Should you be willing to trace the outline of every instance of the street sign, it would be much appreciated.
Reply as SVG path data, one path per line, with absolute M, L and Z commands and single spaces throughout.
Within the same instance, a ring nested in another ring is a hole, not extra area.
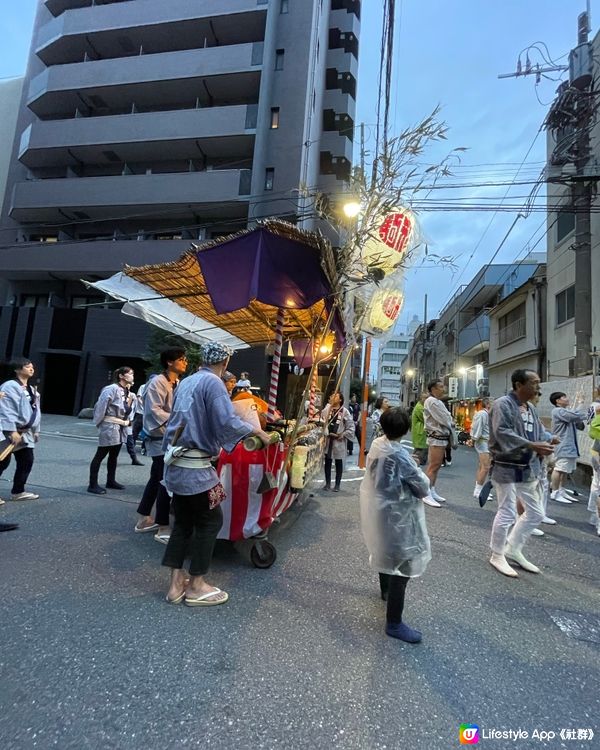
M 458 378 L 454 377 L 449 377 L 448 382 L 448 396 L 451 398 L 457 398 L 458 394 Z

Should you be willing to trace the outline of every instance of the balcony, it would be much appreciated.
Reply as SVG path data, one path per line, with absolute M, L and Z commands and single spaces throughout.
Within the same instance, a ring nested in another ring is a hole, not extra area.
M 138 109 L 151 108 L 164 110 L 181 108 L 195 101 L 197 106 L 214 106 L 258 102 L 263 43 L 254 43 L 165 53 L 53 66 L 45 70 L 31 81 L 27 105 L 41 119 L 72 117 L 78 112 L 88 116 L 131 113 L 133 104 Z
M 265 30 L 266 8 L 255 0 L 228 0 L 225 8 L 222 0 L 205 0 L 200 5 L 192 0 L 145 0 L 142 14 L 138 3 L 130 2 L 108 5 L 97 5 L 74 9 L 72 2 L 69 9 L 40 28 L 35 42 L 37 55 L 47 66 L 84 61 L 84 55 L 93 60 L 125 57 L 132 55 L 148 54 L 205 47 L 224 46 L 263 41 Z
M 465 312 L 488 306 L 493 306 L 498 299 L 503 299 L 528 280 L 538 267 L 538 263 L 534 262 L 516 264 L 493 264 L 485 266 L 479 271 L 475 277 L 457 296 L 458 309 Z
M 498 330 L 498 345 L 500 348 L 526 336 L 526 318 L 523 317 Z
M 37 120 L 25 130 L 21 138 L 19 160 L 30 169 L 74 164 L 74 160 L 83 164 L 136 163 L 149 162 L 157 158 L 173 160 L 197 159 L 202 151 L 206 158 L 214 160 L 230 157 L 252 159 L 254 147 L 254 130 L 256 126 L 257 105 L 238 106 L 183 110 L 176 112 L 160 112 L 52 121 Z
M 66 220 L 75 223 L 91 220 L 119 219 L 124 217 L 157 218 L 164 214 L 173 218 L 178 210 L 188 216 L 191 210 L 198 218 L 206 217 L 224 219 L 246 216 L 250 189 L 250 170 L 210 170 L 202 172 L 194 172 L 55 179 L 41 180 L 15 183 L 10 216 L 17 221 L 25 223 L 51 223 L 64 224 Z
M 458 340 L 458 354 L 461 356 L 474 356 L 489 349 L 490 333 L 490 328 L 489 317 L 487 313 L 481 313 L 466 326 L 459 331 Z
M 97 5 L 111 5 L 123 2 L 128 2 L 131 0 L 44 0 L 45 5 L 55 17 L 69 9 L 89 7 L 94 3 Z
M 78 280 L 84 277 L 106 277 L 123 269 L 124 263 L 135 266 L 174 261 L 186 250 L 190 248 L 191 240 L 158 241 L 154 240 L 137 241 L 133 240 L 98 240 L 96 241 L 72 241 L 63 243 L 16 246 L 3 250 L 2 272 L 4 277 L 16 281 L 40 279 L 40 274 L 52 274 L 52 277 L 67 280 Z

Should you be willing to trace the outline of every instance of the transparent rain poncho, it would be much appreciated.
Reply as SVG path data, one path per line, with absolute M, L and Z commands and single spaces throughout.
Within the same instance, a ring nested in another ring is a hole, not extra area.
M 424 572 L 431 557 L 430 542 L 426 526 L 424 506 L 421 498 L 427 495 L 429 490 L 429 481 L 399 441 L 390 441 L 385 436 L 374 440 L 368 455 L 366 472 L 360 488 L 360 505 L 362 533 L 369 553 L 370 566 L 381 573 L 411 577 L 419 576 Z

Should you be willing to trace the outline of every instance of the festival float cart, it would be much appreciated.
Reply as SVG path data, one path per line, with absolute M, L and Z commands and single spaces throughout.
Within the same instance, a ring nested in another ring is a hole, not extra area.
M 273 435 L 273 442 L 265 447 L 252 436 L 238 445 L 231 453 L 220 452 L 217 469 L 228 498 L 222 503 L 224 521 L 219 537 L 249 548 L 250 559 L 256 567 L 269 568 L 276 559 L 276 550 L 267 537 L 271 525 L 295 502 L 321 468 L 325 438 L 321 424 L 316 419 L 315 398 L 320 350 L 326 338 L 342 346 L 344 335 L 338 282 L 331 245 L 319 234 L 304 231 L 283 222 L 267 221 L 255 227 L 190 249 L 174 262 L 126 268 L 107 280 L 87 284 L 124 303 L 122 311 L 194 342 L 218 341 L 238 350 L 254 345 L 273 344 L 273 360 L 265 426 Z M 297 419 L 277 419 L 276 402 L 283 343 L 291 342 L 297 361 L 310 372 Z M 307 399 L 309 404 L 307 420 L 302 412 Z

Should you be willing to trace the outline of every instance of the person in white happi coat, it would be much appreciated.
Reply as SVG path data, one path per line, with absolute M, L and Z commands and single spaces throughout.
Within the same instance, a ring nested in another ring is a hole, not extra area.
M 163 372 L 150 378 L 146 386 L 143 398 L 144 405 L 143 428 L 147 436 L 144 441 L 147 456 L 152 458 L 151 474 L 136 512 L 141 516 L 133 529 L 137 533 L 155 532 L 154 539 L 163 544 L 168 544 L 170 532 L 170 521 L 169 517 L 171 501 L 162 481 L 164 472 L 164 453 L 162 445 L 167 424 L 171 414 L 175 389 L 181 376 L 185 374 L 188 363 L 185 350 L 181 348 L 173 348 L 161 352 L 160 359 Z M 151 515 L 155 505 L 155 516 Z
M 39 440 L 41 418 L 40 399 L 37 389 L 29 383 L 35 372 L 34 364 L 28 358 L 17 358 L 11 364 L 11 369 L 14 373 L 14 378 L 3 383 L 0 388 L 3 395 L 0 401 L 0 427 L 5 437 L 14 444 L 13 453 L 16 465 L 11 494 L 11 500 L 30 500 L 37 499 L 39 495 L 25 490 L 25 485 L 33 467 L 34 459 L 34 447 Z M 0 476 L 10 464 L 10 453 L 0 464 Z
M 445 383 L 441 380 L 437 379 L 430 382 L 427 387 L 429 395 L 424 404 L 424 422 L 428 448 L 428 464 L 425 471 L 430 481 L 430 493 L 422 499 L 428 506 L 439 508 L 441 503 L 446 501 L 444 497 L 440 496 L 435 487 L 439 470 L 444 462 L 447 448 L 451 438 L 451 431 L 453 427 L 453 421 L 452 416 L 442 400 L 445 395 Z
M 132 368 L 125 366 L 114 370 L 114 382 L 103 388 L 94 407 L 93 420 L 99 431 L 99 446 L 90 465 L 88 491 L 93 494 L 105 494 L 106 490 L 98 484 L 98 475 L 102 461 L 108 456 L 107 465 L 107 477 L 106 488 L 121 490 L 126 488 L 116 481 L 117 458 L 122 446 L 126 441 L 133 406 L 129 391 L 134 381 L 134 374 Z
M 344 396 L 339 392 L 334 392 L 330 398 L 329 402 L 322 412 L 321 417 L 327 437 L 324 468 L 325 472 L 325 490 L 331 490 L 331 476 L 332 462 L 335 461 L 335 483 L 333 491 L 339 492 L 343 472 L 344 460 L 347 452 L 346 447 L 347 441 L 353 439 L 355 435 L 355 426 L 353 418 L 348 409 L 344 407 Z

